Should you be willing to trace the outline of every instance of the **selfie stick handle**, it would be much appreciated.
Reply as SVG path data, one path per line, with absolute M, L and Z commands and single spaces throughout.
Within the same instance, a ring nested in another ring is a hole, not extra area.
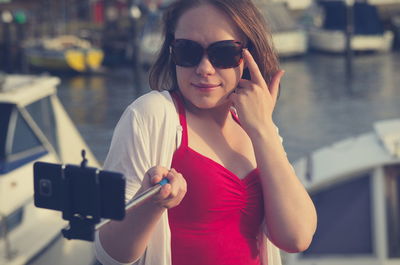
M 146 200 L 158 192 L 161 188 L 163 186 L 168 183 L 169 183 L 168 179 L 164 178 L 164 179 L 152 187 L 148 189 L 131 199 L 128 203 L 125 208 L 125 210 L 128 210 L 138 205 Z M 97 225 L 96 225 L 95 229 L 97 230 L 103 226 L 111 221 L 110 219 L 105 219 Z
M 169 183 L 168 179 L 164 178 L 163 180 L 157 183 L 157 184 L 143 192 L 136 196 L 130 201 L 128 203 L 125 209 L 128 210 L 138 205 L 158 192 L 161 188 L 163 186 L 168 183 Z

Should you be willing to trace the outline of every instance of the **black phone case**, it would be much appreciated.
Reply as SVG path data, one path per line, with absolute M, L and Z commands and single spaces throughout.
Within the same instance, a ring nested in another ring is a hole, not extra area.
M 122 220 L 125 215 L 125 181 L 124 176 L 120 173 L 107 171 L 103 171 L 90 167 L 82 167 L 74 165 L 66 165 L 63 169 L 63 165 L 41 162 L 34 163 L 34 202 L 37 207 L 62 211 L 64 219 L 68 220 L 77 214 L 85 218 L 92 218 L 96 219 L 103 218 L 108 218 L 118 220 Z

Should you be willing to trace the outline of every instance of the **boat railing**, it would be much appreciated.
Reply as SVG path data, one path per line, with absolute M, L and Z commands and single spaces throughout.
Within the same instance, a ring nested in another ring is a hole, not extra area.
M 14 258 L 17 254 L 17 251 L 12 249 L 12 247 L 9 238 L 9 230 L 7 220 L 7 216 L 4 214 L 0 213 L 0 239 L 1 237 L 4 241 L 4 249 L 5 259 L 10 260 Z

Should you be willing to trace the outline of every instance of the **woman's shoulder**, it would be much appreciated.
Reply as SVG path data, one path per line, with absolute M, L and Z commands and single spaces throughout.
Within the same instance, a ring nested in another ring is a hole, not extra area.
M 174 104 L 171 97 L 170 93 L 167 91 L 157 91 L 153 90 L 141 96 L 136 99 L 129 105 L 127 109 L 134 110 L 139 112 L 152 113 L 157 112 L 174 107 Z
M 129 105 L 125 111 L 125 114 L 129 113 L 134 115 L 137 119 L 148 120 L 157 120 L 160 122 L 168 121 L 171 122 L 175 122 L 179 120 L 175 106 L 169 91 L 151 91 L 141 96 L 135 100 Z
M 129 106 L 129 108 L 139 109 L 150 110 L 153 108 L 157 109 L 164 106 L 169 106 L 167 105 L 173 104 L 172 98 L 171 97 L 169 91 L 157 91 L 153 90 L 139 97 L 132 102 Z

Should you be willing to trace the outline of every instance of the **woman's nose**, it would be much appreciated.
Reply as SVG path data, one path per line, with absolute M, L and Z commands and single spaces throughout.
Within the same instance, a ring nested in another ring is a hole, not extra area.
M 197 74 L 202 76 L 211 75 L 215 73 L 215 69 L 211 62 L 210 61 L 207 55 L 204 55 L 201 60 L 200 62 L 196 68 L 196 72 Z

